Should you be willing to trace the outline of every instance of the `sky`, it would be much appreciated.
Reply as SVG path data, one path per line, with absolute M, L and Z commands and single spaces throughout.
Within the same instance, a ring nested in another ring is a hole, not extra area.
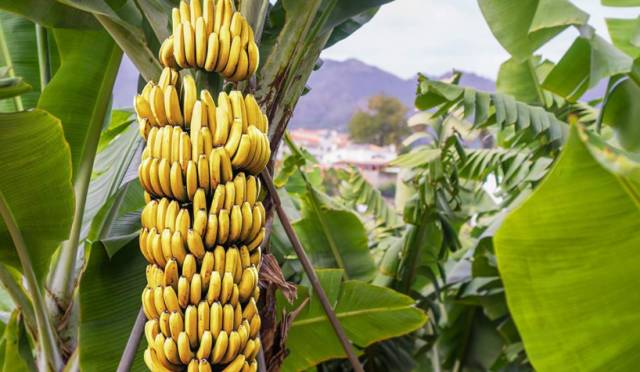
M 383 69 L 403 78 L 413 77 L 418 71 L 432 75 L 439 75 L 454 68 L 474 73 L 494 79 L 501 63 L 508 59 L 508 55 L 492 35 L 482 16 L 476 0 L 397 0 L 382 6 L 373 19 L 354 34 L 323 52 L 322 58 L 341 60 L 356 58 L 366 63 Z M 598 34 L 609 40 L 604 19 L 608 17 L 630 18 L 637 16 L 640 12 L 639 8 L 608 8 L 601 5 L 599 0 L 572 0 L 573 3 L 591 15 L 589 23 L 596 28 Z M 569 46 L 577 34 L 576 29 L 570 28 L 539 50 L 545 58 L 557 61 Z

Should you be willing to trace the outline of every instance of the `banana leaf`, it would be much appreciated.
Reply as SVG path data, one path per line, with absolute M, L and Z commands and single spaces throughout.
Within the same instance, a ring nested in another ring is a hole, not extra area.
M 637 346 L 640 342 L 640 297 L 636 288 L 639 281 L 640 247 L 640 163 L 622 152 L 601 143 L 573 125 L 567 143 L 551 171 L 526 201 L 508 215 L 494 237 L 498 266 L 505 288 L 508 305 L 531 363 L 538 370 L 592 370 L 608 370 L 617 371 L 634 370 L 640 362 Z
M 363 348 L 375 342 L 409 333 L 423 326 L 427 319 L 426 315 L 416 307 L 413 299 L 387 288 L 375 286 L 361 281 L 351 280 L 343 281 L 343 271 L 334 269 L 317 270 L 318 277 L 337 316 L 351 342 L 358 348 Z M 346 358 L 347 357 L 316 296 L 312 294 L 310 300 L 294 320 L 289 331 L 287 343 L 290 352 L 282 367 L 282 371 L 302 371 L 328 359 Z M 295 309 L 310 296 L 307 288 L 299 285 L 298 290 L 299 298 L 294 304 L 285 306 L 290 310 Z M 280 309 L 284 306 L 284 298 L 279 298 Z

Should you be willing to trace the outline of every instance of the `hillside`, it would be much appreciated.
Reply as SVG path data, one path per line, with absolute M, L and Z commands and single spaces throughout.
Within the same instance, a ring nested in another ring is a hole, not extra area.
M 366 107 L 367 100 L 370 96 L 382 93 L 388 95 L 396 97 L 409 107 L 413 107 L 417 80 L 414 78 L 405 80 L 376 67 L 368 65 L 356 59 L 351 59 L 344 61 L 325 60 L 321 68 L 311 75 L 308 85 L 311 89 L 309 93 L 301 98 L 295 111 L 290 126 L 294 128 L 328 128 L 340 130 L 344 130 L 354 111 L 361 107 Z M 465 73 L 460 84 L 492 92 L 495 88 L 495 82 L 471 73 Z

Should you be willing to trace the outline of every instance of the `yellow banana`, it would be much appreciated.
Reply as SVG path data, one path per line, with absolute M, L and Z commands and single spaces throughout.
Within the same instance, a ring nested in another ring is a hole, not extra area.
M 179 276 L 178 271 L 178 263 L 175 258 L 171 258 L 167 263 L 164 270 L 164 285 L 168 287 L 173 287 L 173 289 L 177 289 L 177 284 Z M 165 298 L 165 302 L 167 302 L 166 300 Z
M 233 360 L 226 368 L 221 371 L 226 372 L 241 372 L 243 368 L 243 366 L 245 362 L 245 356 L 241 354 L 238 354 Z
M 144 118 L 138 117 L 139 127 L 139 132 L 140 136 L 144 138 L 146 140 L 148 136 L 148 134 L 151 129 L 151 125 L 148 119 Z
M 248 74 L 251 75 L 255 74 L 259 65 L 259 50 L 257 44 L 252 39 L 248 44 L 247 50 L 248 52 Z
M 172 255 L 177 261 L 181 266 L 185 259 L 187 252 L 184 247 L 184 242 L 181 235 L 179 231 L 175 231 L 172 235 L 171 242 L 171 251 Z
M 193 275 L 190 285 L 190 303 L 197 306 L 201 299 L 202 295 L 202 281 L 201 277 L 199 273 L 197 273 Z
M 164 94 L 160 86 L 154 86 L 151 91 L 150 96 L 150 102 L 152 114 L 156 121 L 160 125 L 167 125 L 167 120 L 164 108 Z
M 157 86 L 162 90 L 163 90 L 170 84 L 171 70 L 170 68 L 166 67 L 164 67 L 159 77 Z
M 182 22 L 189 22 L 191 21 L 191 17 L 190 8 L 188 4 L 185 0 L 181 0 L 180 3 L 179 7 L 180 19 Z
M 214 71 L 217 63 L 220 49 L 220 44 L 218 34 L 214 32 L 209 34 L 207 42 L 207 52 L 204 65 L 204 69 L 209 72 Z
M 161 237 L 153 228 L 150 232 L 151 240 L 151 250 L 155 260 L 155 263 L 162 267 L 166 266 L 166 261 L 162 252 Z
M 189 343 L 192 348 L 196 347 L 198 339 L 197 330 L 197 308 L 193 305 L 188 305 L 185 311 L 185 331 L 189 339 Z
M 207 294 L 207 303 L 211 304 L 219 299 L 222 287 L 221 277 L 219 271 L 212 271 L 210 275 L 210 279 Z
M 155 319 L 159 317 L 157 310 L 154 303 L 154 291 L 150 288 L 146 288 L 143 293 L 143 308 L 146 314 L 148 319 Z
M 216 336 L 216 341 L 212 351 L 211 362 L 215 364 L 219 364 L 223 359 L 227 351 L 229 344 L 229 340 L 228 335 L 225 331 L 221 331 L 217 337 Z
M 240 236 L 242 229 L 242 223 L 243 219 L 242 216 L 241 207 L 237 205 L 233 205 L 230 215 L 230 229 L 229 236 L 228 240 L 233 242 L 237 241 Z M 237 253 L 237 248 L 236 251 Z
M 204 246 L 201 235 L 197 234 L 197 233 L 190 229 L 187 234 L 187 246 L 189 250 L 197 259 L 201 259 L 204 255 L 205 251 Z
M 178 24 L 180 25 L 175 26 L 174 31 L 173 39 L 174 49 L 173 47 L 174 58 L 177 64 L 182 68 L 188 67 L 185 52 L 185 45 L 184 32 L 183 27 L 184 29 L 183 23 Z
M 206 32 L 206 24 L 204 18 L 201 17 L 197 19 L 195 26 L 195 37 L 196 59 L 196 65 L 201 68 L 203 68 L 205 64 L 206 57 L 207 51 L 208 35 Z
M 253 270 L 248 268 L 243 271 L 242 277 L 238 286 L 239 290 L 239 300 L 244 303 L 252 296 L 255 285 L 257 285 L 257 278 L 255 278 Z
M 172 35 L 176 33 L 177 26 L 182 23 L 181 22 L 180 12 L 179 8 L 173 8 L 172 11 Z
M 181 126 L 184 124 L 182 114 L 180 107 L 180 102 L 176 88 L 172 85 L 169 85 L 164 91 L 164 105 L 168 123 L 172 125 L 176 125 Z
M 257 306 L 255 300 L 251 297 L 248 302 L 245 304 L 243 312 L 243 318 L 248 320 L 250 321 L 258 312 Z
M 197 99 L 197 90 L 195 81 L 192 76 L 186 75 L 183 80 L 183 114 L 187 128 L 190 125 L 192 117 L 192 113 L 195 103 Z
M 193 359 L 194 355 L 191 349 L 188 335 L 184 332 L 181 332 L 178 337 L 178 341 L 177 343 L 179 356 L 182 363 L 187 364 Z
M 182 316 L 181 313 L 177 312 L 172 312 L 170 315 L 169 321 L 170 333 L 172 338 L 177 342 L 180 333 L 183 332 L 184 328 L 184 321 Z
M 248 94 L 244 97 L 247 114 L 247 118 L 248 126 L 254 126 L 258 127 L 260 118 L 259 115 L 261 115 L 259 106 L 255 98 L 252 94 Z
M 250 322 L 250 334 L 251 338 L 256 338 L 259 333 L 261 325 L 261 320 L 259 315 L 252 317 L 252 318 Z
M 222 246 L 218 245 L 214 250 L 214 268 L 221 276 L 224 271 L 226 258 L 226 252 L 224 248 Z
M 210 324 L 210 309 L 209 305 L 206 301 L 198 302 L 198 336 L 199 340 L 203 340 L 202 339 L 204 332 L 209 330 Z
M 229 80 L 235 81 L 239 81 L 244 80 L 247 78 L 249 71 L 249 64 L 247 52 L 241 49 L 239 55 L 239 59 L 233 74 L 229 76 Z
M 166 261 L 165 266 L 172 257 L 171 250 L 171 232 L 170 230 L 165 228 L 160 235 L 160 242 L 163 259 Z
M 214 27 L 213 31 L 217 33 L 219 33 L 220 29 L 221 28 L 224 16 L 224 1 L 222 0 L 218 0 L 215 5 L 214 12 Z
M 186 241 L 188 229 L 189 229 L 191 224 L 191 220 L 187 209 L 181 209 L 178 213 L 175 226 L 175 230 L 179 232 L 181 236 L 183 241 Z
M 153 344 L 156 336 L 160 331 L 159 322 L 157 319 L 149 319 L 145 324 L 144 332 L 147 343 L 152 344 Z
M 208 359 L 212 349 L 213 345 L 213 337 L 210 331 L 206 330 L 202 334 L 199 347 L 196 356 L 199 359 Z
M 213 148 L 213 136 L 208 127 L 202 127 L 200 130 L 200 138 L 202 139 L 203 147 L 203 155 L 208 156 L 211 152 Z
M 134 98 L 134 107 L 137 114 L 139 116 L 142 118 L 148 119 L 152 125 L 158 124 L 153 116 L 149 102 L 141 95 L 136 95 Z
M 223 325 L 223 308 L 220 302 L 212 302 L 210 309 L 210 327 L 209 329 L 213 336 L 216 340 L 222 329 Z
M 252 39 L 252 35 L 250 30 L 251 28 L 246 19 L 243 16 L 241 34 L 240 34 L 242 41 L 242 45 L 243 49 L 245 49 L 250 39 Z
M 200 129 L 203 124 L 205 112 L 203 110 L 201 101 L 196 100 L 193 107 L 190 123 L 190 136 L 192 147 L 191 154 L 192 152 L 192 160 L 197 162 L 199 156 L 203 154 L 203 146 L 202 141 L 200 138 Z
M 173 128 L 169 126 L 165 126 L 163 129 L 163 134 L 161 148 L 161 157 L 166 160 L 171 161 L 172 146 L 173 132 Z
M 188 284 L 191 280 L 193 276 L 197 271 L 197 262 L 195 257 L 191 254 L 186 254 L 182 269 L 182 276 L 186 278 Z M 188 285 L 187 288 L 187 298 L 189 292 Z
M 194 232 L 202 237 L 204 234 L 207 224 L 207 215 L 206 210 L 199 209 L 195 213 L 193 227 L 192 229 Z
M 235 302 L 237 303 L 233 304 L 234 308 L 234 322 L 233 326 L 235 330 L 239 331 L 241 325 L 243 320 L 242 317 L 242 307 L 239 302 Z M 242 341 L 242 336 L 241 339 Z
M 259 247 L 256 249 L 251 253 L 250 259 L 251 264 L 258 268 L 260 267 L 261 261 L 261 249 Z
M 211 249 L 209 248 L 213 248 L 217 240 L 218 220 L 215 214 L 212 213 L 208 216 L 206 232 L 204 238 L 205 236 L 205 247 Z
M 149 173 L 148 177 L 151 187 L 152 193 L 158 196 L 163 196 L 162 189 L 160 185 L 158 171 L 159 159 L 155 158 L 150 160 L 151 162 L 148 168 Z
M 201 0 L 191 0 L 190 3 L 190 17 L 192 25 L 195 27 L 196 22 L 198 18 L 202 17 L 202 7 Z
M 232 163 L 229 155 L 224 148 L 220 148 L 219 151 L 221 162 L 221 170 L 222 182 L 227 182 L 232 180 L 233 178 Z
M 209 166 L 207 158 L 205 155 L 201 155 L 198 160 L 197 164 L 198 170 L 198 184 L 200 188 L 204 189 L 206 193 L 209 193 L 210 187 Z
M 230 58 L 231 44 L 231 36 L 228 28 L 224 27 L 217 32 L 219 41 L 219 46 L 218 57 L 216 62 L 216 66 L 214 70 L 219 72 L 224 70 Z
M 179 144 L 179 160 L 183 171 L 186 171 L 188 163 L 191 159 L 191 143 L 189 134 L 182 132 Z
M 246 241 L 249 237 L 249 233 L 251 232 L 251 228 L 253 223 L 253 214 L 250 203 L 245 201 L 242 205 L 242 229 L 240 232 L 239 240 Z
M 200 188 L 198 188 L 194 194 L 192 208 L 193 206 L 193 211 L 194 217 L 195 217 L 198 211 L 207 211 L 207 204 L 206 193 L 204 189 Z M 195 227 L 195 223 L 194 221 L 194 225 Z
M 242 246 L 239 250 L 240 254 L 240 258 L 241 266 L 243 270 L 247 268 L 251 265 L 250 253 L 247 247 L 248 246 Z
M 227 351 L 223 360 L 224 363 L 232 361 L 238 354 L 240 347 L 240 337 L 238 332 L 234 331 L 229 334 L 229 340 L 228 344 Z
M 222 283 L 222 287 L 220 297 L 220 302 L 224 304 L 228 302 L 231 297 L 233 289 L 233 275 L 230 273 L 226 272 L 223 276 Z
M 237 169 L 244 168 L 248 162 L 252 153 L 252 146 L 251 135 L 243 134 L 241 137 L 238 148 L 232 160 L 232 166 Z
M 219 212 L 218 217 L 218 239 L 217 237 L 218 244 L 222 244 L 226 243 L 229 236 L 230 221 L 229 210 L 224 209 Z
M 154 288 L 153 293 L 153 300 L 156 310 L 159 315 L 163 313 L 166 309 L 165 303 L 164 301 L 163 294 L 164 292 L 163 287 L 159 286 Z
M 154 262 L 153 256 L 146 244 L 146 242 L 148 238 L 148 229 L 146 228 L 142 228 L 140 232 L 139 239 L 139 243 L 140 249 L 147 262 L 152 263 Z
M 230 32 L 232 36 L 238 36 L 241 34 L 242 28 L 242 23 L 244 19 L 240 13 L 239 12 L 235 12 L 232 16 L 230 26 Z
M 232 293 L 230 297 L 229 302 L 232 306 L 236 306 L 239 302 L 239 290 L 237 284 L 234 284 L 232 289 Z M 235 282 L 235 277 L 234 280 Z
M 202 13 L 206 26 L 206 34 L 208 35 L 212 33 L 214 28 L 214 0 L 203 0 L 203 9 Z
M 240 36 L 233 36 L 232 38 L 228 61 L 225 66 L 221 73 L 224 77 L 230 77 L 235 71 L 237 66 L 240 59 L 241 51 L 241 44 L 242 44 Z
M 182 168 L 181 170 L 180 165 L 177 161 L 172 164 L 169 176 L 171 193 L 175 198 L 181 202 L 185 202 L 187 200 L 187 196 L 183 179 L 182 174 Z
M 226 144 L 229 134 L 230 126 L 229 122 L 228 115 L 225 108 L 219 105 L 216 109 L 216 129 L 213 135 L 213 142 L 214 146 L 223 146 Z
M 252 251 L 259 247 L 263 240 L 265 235 L 265 230 L 263 226 L 258 234 L 247 246 L 250 251 Z
M 245 199 L 249 204 L 252 208 L 255 203 L 257 199 L 260 192 L 258 182 L 256 176 L 247 176 L 246 179 L 246 195 Z
M 223 27 L 229 28 L 230 22 L 231 24 L 231 19 L 234 12 L 234 8 L 232 3 L 231 0 L 224 0 L 224 12 L 223 19 L 222 23 Z
M 198 183 L 197 166 L 191 159 L 187 164 L 186 181 L 187 196 L 189 200 L 193 200 L 193 198 L 198 187 Z
M 171 338 L 165 338 L 163 345 L 163 351 L 165 356 L 169 362 L 176 365 L 181 363 L 176 342 Z
M 187 66 L 196 66 L 195 43 L 195 34 L 193 24 L 189 23 L 183 21 L 183 27 L 184 45 L 185 55 L 187 62 Z
M 235 312 L 233 306 L 229 304 L 225 304 L 223 308 L 223 330 L 229 334 L 234 330 L 234 316 Z
M 233 181 L 235 186 L 235 197 L 234 204 L 238 205 L 242 205 L 245 200 L 246 190 L 247 186 L 246 182 L 247 182 L 245 174 L 241 172 L 237 174 Z
M 210 132 L 212 136 L 215 134 L 216 128 L 216 105 L 213 98 L 208 90 L 201 90 L 200 99 L 202 103 L 204 108 L 206 109 L 207 123 Z
M 182 129 L 178 126 L 174 126 L 172 130 L 171 138 L 171 142 L 170 159 L 171 163 L 178 162 L 180 161 L 180 153 L 179 153 L 182 134 Z
M 226 188 L 225 184 L 219 184 L 215 189 L 211 204 L 210 214 L 217 214 L 220 210 L 224 208 L 225 201 L 226 197 Z
M 161 158 L 158 164 L 158 178 L 160 185 L 161 190 L 163 195 L 165 195 L 169 197 L 173 197 L 172 192 L 170 178 L 170 162 L 165 158 Z
M 200 270 L 200 274 L 202 279 L 203 287 L 208 288 L 210 281 L 211 275 L 214 269 L 214 257 L 213 252 L 207 251 L 204 256 L 202 260 Z
M 217 190 L 218 186 L 220 186 L 221 178 L 221 164 L 220 155 L 217 150 L 213 150 L 209 155 L 209 166 L 210 184 L 211 188 Z M 214 192 L 214 200 L 215 198 L 215 190 Z
M 179 304 L 181 308 L 185 308 L 189 303 L 190 290 L 189 286 L 190 282 L 185 276 L 181 276 L 178 281 L 178 293 L 177 293 Z

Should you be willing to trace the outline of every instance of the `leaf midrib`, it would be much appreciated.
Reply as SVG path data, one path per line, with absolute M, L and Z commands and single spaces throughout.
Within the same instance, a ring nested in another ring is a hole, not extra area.
M 390 312 L 400 310 L 408 310 L 412 309 L 412 306 L 397 306 L 393 307 L 378 307 L 370 308 L 359 310 L 348 311 L 339 313 L 336 312 L 336 316 L 339 318 L 346 318 L 355 316 L 363 314 L 373 313 Z M 321 322 L 324 321 L 329 322 L 325 315 L 321 315 L 317 316 L 300 320 L 294 320 L 293 326 L 298 326 Z

